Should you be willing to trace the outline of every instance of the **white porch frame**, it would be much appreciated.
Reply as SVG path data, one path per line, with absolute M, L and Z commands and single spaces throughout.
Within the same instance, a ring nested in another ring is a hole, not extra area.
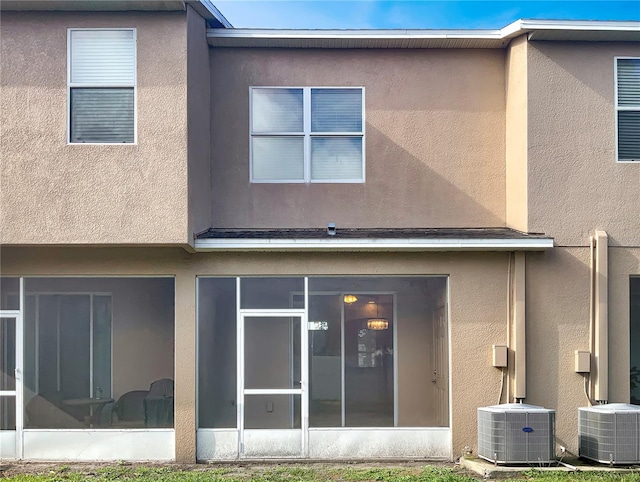
M 310 294 L 345 295 L 345 291 L 309 292 L 309 277 L 298 276 L 304 279 L 304 293 L 298 292 L 294 294 L 304 295 L 304 309 L 241 309 L 241 280 L 249 277 L 235 277 L 236 286 L 237 400 L 237 428 L 197 428 L 197 459 L 203 461 L 260 458 L 305 458 L 320 459 L 329 458 L 342 459 L 365 458 L 423 458 L 431 460 L 451 460 L 453 456 L 451 422 L 452 416 L 451 377 L 450 294 L 449 277 L 444 275 L 427 275 L 423 277 L 437 277 L 446 279 L 445 291 L 446 295 L 448 370 L 448 427 L 398 427 L 398 376 L 397 355 L 394 359 L 394 427 L 353 427 L 309 428 L 309 382 L 308 378 L 309 348 L 308 317 L 309 298 Z M 261 316 L 267 317 L 286 316 L 301 317 L 301 389 L 244 389 L 244 317 Z M 244 396 L 248 394 L 301 394 L 301 413 L 302 447 L 299 453 L 292 446 L 292 433 L 298 430 L 244 429 Z M 393 295 L 393 352 L 397 354 L 397 293 L 392 291 L 372 291 L 354 290 L 348 294 L 375 295 Z M 245 445 L 249 435 L 258 445 L 267 443 L 271 452 L 247 453 Z M 344 357 L 344 305 L 341 309 L 342 341 L 341 357 Z M 341 389 L 344 402 L 344 360 L 342 360 L 342 376 Z M 343 421 L 345 416 L 343 403 L 342 412 Z
M 16 430 L 0 430 L 0 460 L 8 459 L 54 461 L 114 461 L 118 460 L 139 461 L 170 461 L 175 459 L 175 428 L 107 429 L 24 429 L 24 384 L 23 380 L 24 348 L 24 333 L 23 329 L 25 296 L 24 283 L 26 278 L 59 278 L 54 276 L 19 277 L 19 310 L 0 310 L 0 318 L 16 318 L 16 391 L 0 391 L 0 396 L 16 396 Z M 62 278 L 175 278 L 172 276 L 58 276 Z M 111 295 L 111 293 L 93 292 L 49 292 L 40 294 L 56 294 Z M 8 453 L 11 447 L 15 447 L 14 452 Z M 113 323 L 111 335 L 113 343 Z
M 0 310 L 0 318 L 15 319 L 15 390 L 0 390 L 0 398 L 8 398 L 13 397 L 15 405 L 15 430 L 0 430 L 0 460 L 9 459 L 21 459 L 23 456 L 23 441 L 24 415 L 22 410 L 23 402 L 23 362 L 24 358 L 23 353 L 23 322 L 24 298 L 22 295 L 24 292 L 24 281 L 22 277 L 19 280 L 19 306 L 17 310 Z
M 240 309 L 240 278 L 236 278 L 237 298 L 237 397 L 238 457 L 242 458 L 251 456 L 268 457 L 268 453 L 261 452 L 260 447 L 265 447 L 272 450 L 277 447 L 284 448 L 279 452 L 275 451 L 273 456 L 282 457 L 303 457 L 307 455 L 308 417 L 308 398 L 305 394 L 308 388 L 308 352 L 305 348 L 308 343 L 308 318 L 306 309 Z M 260 318 L 290 317 L 300 319 L 300 358 L 300 367 L 301 373 L 300 388 L 278 389 L 249 389 L 245 387 L 245 318 Z M 250 429 L 245 428 L 245 395 L 300 395 L 301 411 L 301 429 L 284 429 L 280 430 Z M 307 305 L 308 281 L 306 277 L 304 282 L 305 300 L 305 308 Z M 296 450 L 296 439 L 300 440 L 299 450 Z

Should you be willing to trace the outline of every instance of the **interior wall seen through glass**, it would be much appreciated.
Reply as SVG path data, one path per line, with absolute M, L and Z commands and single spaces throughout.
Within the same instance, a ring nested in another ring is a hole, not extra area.
M 345 307 L 344 323 L 345 337 L 345 426 L 354 427 L 385 427 L 394 426 L 394 345 L 393 340 L 394 334 L 393 295 L 361 294 L 359 300 Z M 372 325 L 372 320 L 382 325 Z
M 308 335 L 309 349 L 309 427 L 342 427 L 342 315 L 343 297 L 339 294 L 318 294 L 314 293 L 309 295 L 309 331 Z
M 294 293 L 302 293 L 304 288 L 304 278 L 241 278 L 241 309 L 289 309 L 293 306 L 291 298 Z
M 20 288 L 19 278 L 15 277 L 0 277 L 0 310 L 19 310 L 20 308 L 19 298 L 20 294 L 19 292 Z
M 300 388 L 301 370 L 301 348 L 300 317 L 264 317 L 244 316 L 244 328 L 244 389 L 287 389 Z
M 344 426 L 389 426 L 412 427 L 448 426 L 449 384 L 447 298 L 447 277 L 324 277 L 309 279 L 309 318 L 314 319 L 314 299 L 331 292 L 340 297 L 341 314 L 338 319 L 337 310 L 333 316 L 342 322 L 344 343 L 342 364 L 344 400 L 341 404 L 344 411 Z M 337 378 L 334 370 L 327 374 L 314 374 L 311 364 L 311 383 L 310 418 L 315 426 L 335 426 L 335 409 L 333 417 L 325 416 L 328 401 L 316 399 L 312 384 Z M 320 360 L 316 354 L 310 363 L 331 363 L 330 357 Z
M 79 429 L 172 427 L 174 416 L 173 390 L 174 384 L 174 278 L 26 278 L 25 282 L 24 305 L 24 408 L 25 428 Z
M 198 424 L 199 428 L 235 428 L 237 424 L 237 380 L 236 317 L 236 278 L 198 278 L 198 287 Z

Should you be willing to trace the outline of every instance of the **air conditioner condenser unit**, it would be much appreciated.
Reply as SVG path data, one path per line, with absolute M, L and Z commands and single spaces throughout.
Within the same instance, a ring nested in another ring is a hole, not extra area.
M 579 456 L 602 463 L 613 464 L 635 464 L 640 463 L 640 406 L 620 403 L 614 403 L 589 407 L 579 408 L 579 425 L 578 429 L 579 445 Z
M 541 464 L 548 463 L 555 459 L 555 410 L 532 405 L 519 404 L 503 404 L 478 408 L 478 456 L 496 464 Z

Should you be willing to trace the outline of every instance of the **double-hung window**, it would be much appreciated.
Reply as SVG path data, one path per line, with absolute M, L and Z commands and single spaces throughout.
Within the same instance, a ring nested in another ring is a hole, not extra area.
M 251 133 L 251 182 L 346 182 L 359 183 L 364 182 L 364 88 L 335 88 L 288 88 L 252 87 L 250 91 L 251 99 L 250 129 Z
M 617 137 L 617 160 L 623 162 L 640 161 L 640 58 L 616 58 L 616 93 Z
M 136 52 L 136 29 L 68 29 L 68 84 L 69 120 L 68 139 L 70 143 L 126 144 L 135 143 Z

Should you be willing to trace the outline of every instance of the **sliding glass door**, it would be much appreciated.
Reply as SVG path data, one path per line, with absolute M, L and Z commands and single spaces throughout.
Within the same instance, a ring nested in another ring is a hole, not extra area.
M 109 399 L 112 393 L 111 368 L 112 323 L 111 318 L 111 294 L 90 293 L 48 294 L 27 294 L 25 298 L 25 385 L 30 394 L 58 394 L 65 399 L 79 399 L 95 397 Z

